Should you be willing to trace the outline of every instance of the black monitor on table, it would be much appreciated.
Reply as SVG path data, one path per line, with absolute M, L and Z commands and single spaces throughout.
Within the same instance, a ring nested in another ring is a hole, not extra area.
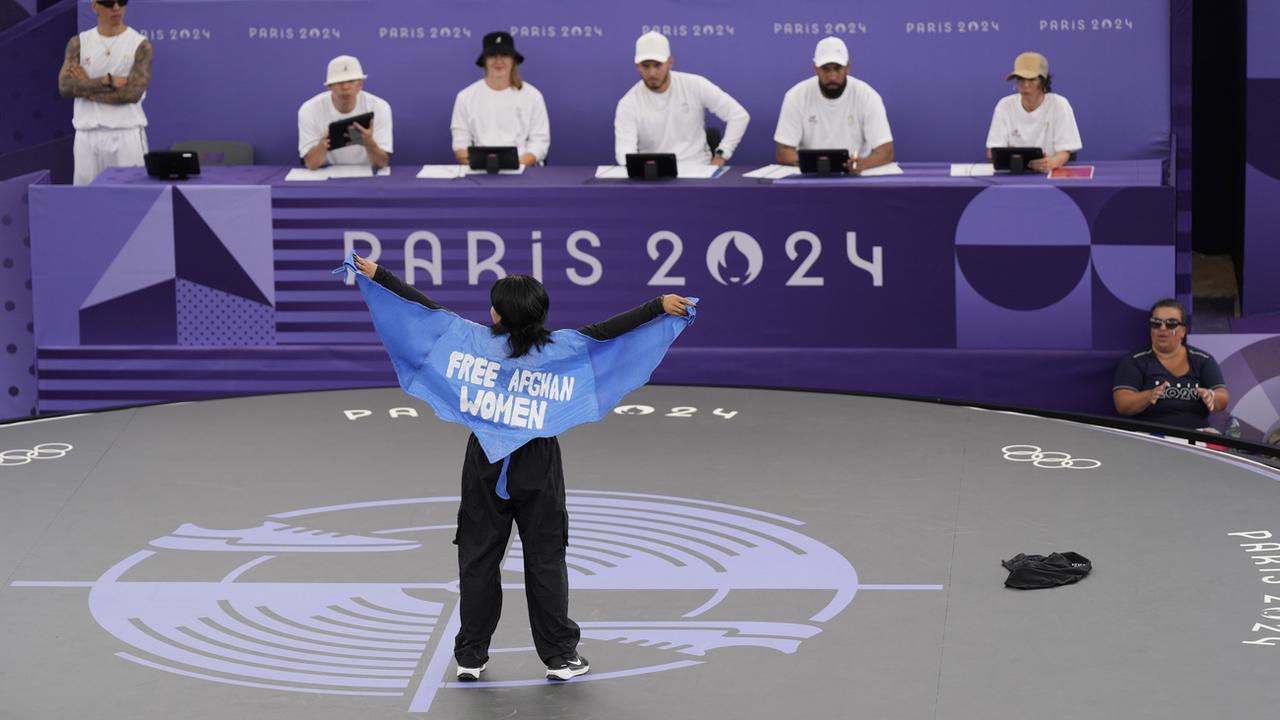
M 628 177 L 632 179 L 653 180 L 663 178 L 674 178 L 678 176 L 676 157 L 674 153 L 632 153 L 625 156 Z
M 1038 147 L 991 147 L 993 168 L 999 172 L 1007 172 L 1017 174 L 1035 172 L 1040 172 L 1030 168 L 1030 164 L 1032 160 L 1040 159 L 1044 157 L 1042 149 Z
M 799 149 L 798 153 L 799 157 L 799 167 L 802 174 L 814 174 L 820 176 L 828 176 L 834 174 L 847 174 L 847 165 L 850 155 L 847 149 Z
M 469 168 L 477 170 L 484 170 L 490 174 L 495 174 L 502 170 L 518 170 L 520 164 L 516 146 L 473 146 L 468 148 L 468 156 Z
M 200 175 L 200 170 L 198 153 L 191 151 L 155 151 L 147 153 L 144 157 L 145 166 L 149 176 L 161 179 L 174 179 L 185 180 L 191 175 Z

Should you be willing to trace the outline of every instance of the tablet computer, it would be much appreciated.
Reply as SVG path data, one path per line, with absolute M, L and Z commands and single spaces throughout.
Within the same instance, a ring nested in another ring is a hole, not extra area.
M 672 153 L 635 153 L 625 155 L 627 176 L 632 179 L 652 180 L 662 178 L 674 178 L 678 176 L 677 168 L 676 155 Z
M 1030 161 L 1044 157 L 1042 149 L 1038 147 L 991 147 L 993 168 L 999 172 L 1021 173 L 1040 172 L 1030 169 Z
M 145 154 L 144 163 L 149 176 L 161 179 L 186 179 L 191 175 L 200 175 L 199 157 L 197 152 L 191 151 L 153 151 Z
M 799 167 L 802 174 L 816 174 L 821 176 L 835 174 L 847 174 L 847 164 L 850 157 L 848 149 L 799 149 L 798 153 L 799 157 Z
M 470 146 L 468 150 L 469 168 L 479 170 L 484 170 L 491 174 L 495 174 L 502 170 L 517 170 L 520 165 L 516 146 Z
M 358 139 L 353 139 L 351 135 L 354 131 L 353 124 L 357 123 L 366 128 L 370 128 L 374 117 L 373 111 L 331 122 L 328 129 L 329 143 L 329 151 L 338 149 L 354 143 L 358 144 Z

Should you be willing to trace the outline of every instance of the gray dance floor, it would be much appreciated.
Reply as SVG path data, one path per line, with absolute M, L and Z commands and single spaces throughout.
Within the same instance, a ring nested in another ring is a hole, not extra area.
M 0 427 L 0 718 L 730 718 L 1013 719 L 1275 717 L 1280 698 L 1280 544 L 1280 473 L 1234 456 L 1087 426 L 1019 415 L 877 398 L 709 388 L 649 387 L 604 421 L 562 436 L 570 498 L 571 613 L 581 626 L 592 673 L 564 684 L 546 683 L 528 633 L 517 539 L 505 564 L 506 604 L 484 683 L 456 684 L 451 655 L 457 596 L 453 528 L 465 434 L 393 389 L 243 398 L 115 411 Z M 1032 592 L 1006 589 L 1002 558 L 1076 550 L 1094 561 L 1094 573 L 1076 585 Z

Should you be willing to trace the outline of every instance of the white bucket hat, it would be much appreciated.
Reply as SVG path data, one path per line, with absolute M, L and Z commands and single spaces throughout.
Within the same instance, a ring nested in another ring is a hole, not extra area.
M 816 47 L 813 61 L 815 66 L 820 67 L 827 64 L 837 64 L 846 67 L 849 63 L 849 59 L 847 47 L 841 39 L 829 36 L 820 40 Z
M 665 63 L 671 56 L 669 41 L 665 36 L 655 31 L 651 31 L 641 36 L 636 42 L 635 55 L 635 65 L 649 60 Z
M 362 80 L 367 78 L 358 59 L 353 56 L 343 55 L 334 58 L 329 62 L 325 86 L 355 80 Z

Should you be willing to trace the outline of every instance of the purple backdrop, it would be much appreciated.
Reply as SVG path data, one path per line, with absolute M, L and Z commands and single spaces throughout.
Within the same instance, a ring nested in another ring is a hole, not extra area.
M 0 180 L 43 169 L 52 169 L 54 182 L 70 182 L 72 171 L 71 139 L 74 131 L 71 126 L 72 101 L 59 97 L 56 78 L 63 59 L 66 43 L 76 29 L 76 4 L 68 1 L 0 33 L 0 55 L 11 61 L 0 91 Z
M 228 392 L 378 384 L 388 381 L 384 354 L 335 348 L 378 343 L 358 293 L 330 274 L 349 244 L 406 277 L 412 255 L 416 284 L 454 310 L 479 321 L 488 315 L 487 288 L 498 272 L 540 273 L 554 298 L 551 325 L 570 328 L 601 319 L 664 291 L 702 296 L 704 320 L 682 342 L 661 380 L 832 388 L 969 397 L 1048 404 L 1056 395 L 1021 371 L 1037 361 L 1060 362 L 1064 351 L 1091 369 L 1144 339 L 1144 309 L 1172 291 L 1174 276 L 1173 190 L 1160 184 L 1159 161 L 1100 164 L 1095 181 L 1053 182 L 1041 178 L 949 178 L 943 165 L 906 166 L 905 176 L 875 179 L 757 182 L 733 173 L 723 179 L 646 185 L 592 180 L 590 168 L 538 168 L 522 176 L 435 182 L 415 180 L 409 167 L 375 180 L 284 184 L 279 168 L 213 168 L 197 182 L 175 185 L 150 181 L 137 169 L 113 169 L 90 188 L 46 187 L 33 191 L 34 268 L 43 409 L 176 398 L 209 381 Z M 271 364 L 303 348 L 317 356 L 305 375 Z M 1073 397 L 1052 406 L 1098 410 L 1104 394 Z M 149 357 L 177 375 L 160 380 L 144 372 Z M 374 362 L 355 375 L 344 368 L 365 361 Z M 1105 370 L 1085 383 L 1103 387 Z
M 28 219 L 29 185 L 48 183 L 48 173 L 41 172 L 0 182 L 0 379 L 0 420 L 35 415 L 37 405 L 35 367 L 35 343 L 33 332 L 32 289 L 30 255 L 31 239 Z
M 1275 34 L 1280 28 L 1280 4 L 1266 0 L 1252 0 L 1248 7 L 1248 79 L 1247 83 L 1246 206 L 1242 310 L 1247 314 L 1280 312 L 1280 250 L 1280 139 L 1275 130 L 1280 120 L 1280 49 L 1275 42 Z
M 910 161 L 980 158 L 993 105 L 1012 88 L 1003 79 L 1017 53 L 1034 48 L 1049 56 L 1057 90 L 1072 100 L 1090 160 L 1167 157 L 1169 150 L 1169 0 L 1077 0 L 1069 5 L 980 0 L 959 4 L 935 0 L 823 2 L 710 1 L 696 4 L 667 0 L 636 4 L 499 0 L 483 3 L 412 3 L 399 0 L 256 0 L 250 1 L 140 0 L 129 7 L 129 23 L 148 34 L 156 46 L 155 70 L 147 104 L 152 145 L 159 148 L 181 139 L 235 137 L 252 142 L 259 162 L 295 162 L 297 105 L 321 89 L 327 59 L 342 53 L 359 55 L 369 76 L 366 88 L 392 102 L 397 123 L 396 154 L 401 163 L 450 161 L 448 123 L 454 94 L 480 75 L 473 63 L 485 31 L 510 29 L 526 59 L 523 75 L 546 95 L 553 132 L 551 160 L 557 164 L 592 164 L 612 159 L 612 113 L 617 100 L 638 78 L 632 65 L 633 39 L 652 26 L 671 35 L 676 68 L 706 75 L 744 103 L 753 118 L 739 156 L 739 164 L 768 162 L 773 154 L 772 136 L 783 92 L 812 73 L 812 46 L 827 33 L 843 37 L 850 46 L 854 74 L 870 82 L 885 98 L 900 159 Z M 81 26 L 92 23 L 88 0 L 81 0 Z M 1133 78 L 1143 78 L 1141 96 L 1135 100 Z

